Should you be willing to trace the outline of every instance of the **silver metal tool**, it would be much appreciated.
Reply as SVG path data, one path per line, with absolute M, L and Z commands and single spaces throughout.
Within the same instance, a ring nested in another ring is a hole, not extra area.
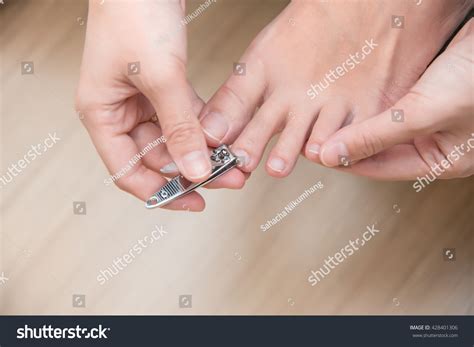
M 237 157 L 232 153 L 226 145 L 222 145 L 213 150 L 210 157 L 212 166 L 212 172 L 209 178 L 202 182 L 195 183 L 189 181 L 181 175 L 174 177 L 149 199 L 146 203 L 146 208 L 150 209 L 164 206 L 168 204 L 172 201 L 185 195 L 188 194 L 196 189 L 209 183 L 238 165 L 239 161 Z

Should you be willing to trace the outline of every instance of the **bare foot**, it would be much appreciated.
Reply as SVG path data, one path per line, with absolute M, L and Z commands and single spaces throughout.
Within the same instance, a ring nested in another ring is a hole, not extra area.
M 319 161 L 320 146 L 337 130 L 350 123 L 362 121 L 390 107 L 411 88 L 464 17 L 470 6 L 470 1 L 449 1 L 437 0 L 428 2 L 391 1 L 333 1 L 329 2 L 307 1 L 294 1 L 256 37 L 239 62 L 245 65 L 245 76 L 239 68 L 216 93 L 202 111 L 200 117 L 210 144 L 233 143 L 232 149 L 245 159 L 243 171 L 251 171 L 256 168 L 271 137 L 277 133 L 281 134 L 266 163 L 266 168 L 269 174 L 276 177 L 284 177 L 290 173 L 306 141 L 305 154 L 310 160 Z

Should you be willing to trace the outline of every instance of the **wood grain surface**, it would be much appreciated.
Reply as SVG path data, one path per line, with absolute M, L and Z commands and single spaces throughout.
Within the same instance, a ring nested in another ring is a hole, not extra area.
M 145 210 L 143 203 L 103 182 L 109 176 L 73 108 L 87 17 L 87 2 L 68 0 L 6 0 L 0 7 L 1 52 L 1 176 L 33 146 L 56 132 L 60 141 L 32 162 L 10 184 L 1 186 L 0 274 L 9 279 L 0 284 L 0 314 L 388 314 L 473 314 L 473 240 L 474 178 L 434 182 L 418 194 L 412 187 L 412 182 L 377 182 L 324 168 L 300 158 L 293 174 L 285 179 L 273 179 L 259 166 L 243 190 L 203 190 L 208 205 L 203 213 Z M 286 1 L 219 0 L 189 25 L 189 77 L 203 99 L 207 100 L 232 71 L 232 66 L 258 32 L 285 7 Z M 335 268 L 314 287 L 307 281 L 312 271 L 324 266 L 324 260 L 358 237 L 372 224 L 380 231 L 364 246 Z M 150 236 L 156 226 L 162 226 L 166 233 L 150 244 L 124 268 L 102 285 L 96 277 L 146 236 Z M 303 201 L 276 225 L 263 233 L 261 227 L 318 181 L 324 186 Z M 179 295 L 192 295 L 192 307 L 180 308 Z M 21 62 L 34 62 L 34 74 L 21 74 Z M 73 202 L 86 203 L 86 214 L 74 215 Z M 455 248 L 456 260 L 444 260 L 444 248 Z M 85 295 L 85 307 L 74 307 L 73 295 Z M 188 2 L 189 12 L 203 1 Z

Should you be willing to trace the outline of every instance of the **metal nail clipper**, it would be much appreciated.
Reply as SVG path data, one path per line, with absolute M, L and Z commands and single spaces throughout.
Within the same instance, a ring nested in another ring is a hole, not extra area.
M 173 178 L 151 197 L 150 197 L 146 203 L 146 208 L 150 209 L 164 206 L 168 204 L 172 201 L 185 195 L 188 194 L 196 189 L 209 183 L 238 165 L 239 161 L 238 157 L 234 155 L 226 145 L 222 145 L 213 150 L 210 157 L 212 166 L 212 172 L 209 178 L 202 182 L 195 183 L 189 181 L 181 175 L 179 175 Z

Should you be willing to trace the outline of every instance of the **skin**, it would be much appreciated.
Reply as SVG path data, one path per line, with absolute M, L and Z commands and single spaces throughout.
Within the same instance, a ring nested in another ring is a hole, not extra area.
M 440 178 L 468 177 L 474 173 L 474 60 L 473 56 L 474 22 L 471 18 L 451 42 L 447 49 L 431 65 L 412 89 L 394 105 L 392 109 L 403 109 L 405 117 L 405 122 L 392 122 L 391 109 L 363 122 L 343 128 L 329 138 L 322 146 L 321 161 L 327 166 L 333 167 L 338 165 L 338 152 L 343 152 L 353 161 L 358 161 L 345 170 L 356 174 L 378 179 L 409 180 L 425 175 L 432 171 Z
M 186 79 L 186 29 L 179 24 L 184 16 L 184 2 L 172 0 L 167 1 L 153 0 L 134 1 L 130 0 L 109 0 L 105 2 L 91 0 L 89 4 L 88 23 L 76 102 L 76 106 L 98 152 L 111 174 L 119 172 L 144 147 L 164 134 L 167 144 L 157 146 L 116 182 L 118 187 L 145 201 L 167 181 L 159 169 L 173 161 L 181 173 L 191 181 L 201 181 L 209 176 L 211 168 L 206 141 L 197 117 L 204 104 Z M 204 208 L 204 201 L 199 194 L 193 193 L 170 204 L 166 208 L 198 211 Z M 240 188 L 246 176 L 238 170 L 234 171 L 213 183 L 213 187 Z M 128 65 L 134 62 L 140 62 L 140 71 L 134 69 Z M 151 122 L 155 113 L 159 122 Z
M 214 147 L 222 143 L 233 143 L 232 150 L 244 160 L 240 170 L 233 170 L 210 185 L 210 188 L 241 188 L 249 172 L 256 168 L 271 137 L 278 133 L 282 133 L 266 164 L 267 173 L 276 177 L 286 177 L 292 170 L 301 151 L 308 159 L 332 167 L 341 163 L 332 161 L 334 148 L 341 149 L 354 164 L 345 170 L 375 178 L 410 179 L 423 172 L 456 144 L 465 141 L 472 117 L 472 106 L 464 96 L 472 94 L 472 66 L 466 66 L 465 60 L 472 62 L 472 51 L 466 56 L 467 44 L 454 45 L 463 37 L 471 38 L 469 28 L 452 43 L 449 49 L 433 63 L 417 83 L 419 78 L 469 9 L 471 2 L 435 0 L 423 9 L 408 1 L 350 2 L 344 1 L 324 2 L 294 1 L 259 34 L 240 60 L 247 64 L 247 76 L 231 76 L 205 106 L 186 79 L 186 29 L 179 24 L 184 15 L 184 1 L 133 0 L 109 0 L 105 2 L 91 0 L 84 52 L 76 103 L 82 119 L 98 152 L 111 174 L 118 173 L 137 152 L 164 134 L 167 144 L 157 146 L 116 182 L 119 187 L 145 201 L 166 182 L 165 176 L 173 176 L 179 171 L 191 181 L 201 181 L 211 173 L 207 145 Z M 193 193 L 170 204 L 166 208 L 198 211 L 204 209 L 204 201 L 199 194 Z M 364 50 L 371 39 L 378 44 L 362 59 L 356 57 L 357 67 L 342 74 L 334 68 L 357 51 Z M 308 87 L 326 77 L 332 84 L 313 100 L 308 94 Z M 406 121 L 402 123 L 387 122 L 387 109 L 396 107 L 405 110 Z M 442 177 L 458 177 L 472 174 L 472 168 L 459 167 L 465 161 L 460 161 Z M 402 30 L 387 26 L 393 13 L 404 15 L 406 27 Z M 130 73 L 128 67 L 131 62 L 140 62 L 140 73 Z M 446 63 L 455 67 L 456 74 L 445 74 Z M 463 85 L 463 96 L 458 94 Z M 464 59 L 455 58 L 464 53 Z M 468 83 L 459 83 L 463 77 Z M 445 87 L 437 85 L 441 80 Z
M 417 2 L 405 1 L 335 1 L 328 2 L 308 1 L 294 1 L 256 37 L 239 61 L 246 64 L 246 76 L 232 75 L 204 107 L 200 116 L 209 144 L 232 143 L 233 151 L 246 159 L 241 169 L 246 172 L 254 171 L 262 159 L 264 151 L 272 137 L 279 133 L 278 140 L 270 152 L 265 167 L 269 175 L 276 177 L 284 177 L 290 174 L 300 153 L 304 153 L 308 159 L 318 163 L 322 145 L 340 129 L 350 124 L 362 123 L 389 108 L 409 92 L 470 9 L 470 1 L 433 1 L 417 6 Z M 312 99 L 309 87 L 325 79 L 329 80 L 326 88 Z M 393 13 L 404 16 L 404 29 L 394 28 L 391 24 Z

